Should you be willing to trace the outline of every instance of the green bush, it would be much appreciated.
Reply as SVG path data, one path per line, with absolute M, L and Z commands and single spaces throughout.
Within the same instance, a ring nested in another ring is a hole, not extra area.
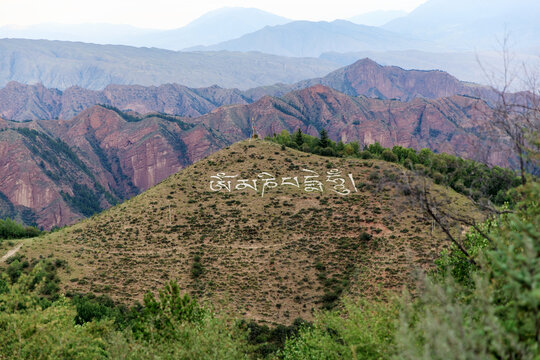
M 382 153 L 381 158 L 386 161 L 391 162 L 397 162 L 398 160 L 398 156 L 388 149 L 385 149 Z
M 464 359 L 540 359 L 540 296 L 540 203 L 540 184 L 534 181 L 522 189 L 523 200 L 517 204 L 515 212 L 487 222 L 479 229 L 487 236 L 483 236 L 477 231 L 470 231 L 466 245 L 473 255 L 478 265 L 474 266 L 452 248 L 440 261 L 437 277 L 425 281 L 424 291 L 416 302 L 408 302 L 402 313 L 400 326 L 396 339 L 400 359 L 449 359 L 458 357 Z
M 45 308 L 40 292 L 42 281 L 35 285 L 35 280 L 48 272 L 47 267 L 59 265 L 49 261 L 37 263 L 28 273 L 24 272 L 13 283 L 6 274 L 0 275 L 0 358 L 5 359 L 198 359 L 247 359 L 251 350 L 246 341 L 247 332 L 229 321 L 215 317 L 211 311 L 201 307 L 187 295 L 181 295 L 177 283 L 171 282 L 161 291 L 157 299 L 152 295 L 146 295 L 144 307 L 135 306 L 120 327 L 115 318 L 119 312 L 110 299 L 76 295 L 73 299 L 60 296 Z
M 8 239 L 29 238 L 38 236 L 42 233 L 40 230 L 34 227 L 30 227 L 24 226 L 8 218 L 4 219 L 4 220 L 0 219 L 0 240 L 4 239 Z
M 394 338 L 395 322 L 399 311 L 396 303 L 392 301 L 383 301 L 360 299 L 355 301 L 349 300 L 344 301 L 344 310 L 324 312 L 317 315 L 313 326 L 304 326 L 296 337 L 289 339 L 286 343 L 284 349 L 280 354 L 282 358 L 287 360 L 322 359 L 389 359 L 395 352 Z

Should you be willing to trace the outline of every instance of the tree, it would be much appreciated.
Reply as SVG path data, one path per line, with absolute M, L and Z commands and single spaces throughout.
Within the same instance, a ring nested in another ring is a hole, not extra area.
M 300 148 L 304 142 L 303 137 L 302 131 L 299 127 L 296 132 L 294 134 L 294 141 L 298 146 Z
M 398 160 L 398 156 L 388 149 L 387 149 L 382 152 L 382 159 L 389 162 L 397 162 Z
M 371 154 L 380 155 L 385 150 L 384 146 L 383 148 L 379 142 L 375 142 L 377 143 L 371 144 L 367 147 L 367 149 Z
M 476 252 L 477 267 L 472 268 L 456 249 L 452 248 L 450 254 L 442 256 L 449 258 L 458 271 L 440 271 L 441 278 L 426 278 L 424 290 L 415 303 L 406 300 L 400 319 L 400 324 L 396 339 L 400 359 L 448 359 L 452 358 L 469 359 L 540 359 L 540 313 L 538 309 L 538 296 L 540 285 L 537 280 L 540 276 L 540 207 L 537 200 L 540 196 L 540 184 L 536 181 L 531 181 L 521 188 L 522 201 L 517 205 L 515 213 L 499 216 L 494 223 L 492 219 L 480 228 L 486 231 L 482 236 L 473 229 L 469 234 L 474 238 L 467 250 Z M 487 237 L 491 240 L 482 244 Z M 464 282 L 463 276 L 469 277 Z
M 321 129 L 320 134 L 319 143 L 318 141 L 320 148 L 322 148 L 323 149 L 328 147 L 330 144 L 330 140 L 328 136 L 328 132 L 324 129 Z
M 503 71 L 500 77 L 488 73 L 480 61 L 479 62 L 488 80 L 491 84 L 491 90 L 495 96 L 496 100 L 491 117 L 492 135 L 497 144 L 501 142 L 501 134 L 508 139 L 517 158 L 522 184 L 527 182 L 527 173 L 538 175 L 540 171 L 540 98 L 536 75 L 529 70 L 523 63 L 520 76 L 512 64 L 512 57 L 508 45 L 508 35 L 503 39 L 502 48 Z M 513 88 L 526 89 L 518 92 L 511 92 Z M 516 85 L 517 80 L 521 80 L 521 84 Z

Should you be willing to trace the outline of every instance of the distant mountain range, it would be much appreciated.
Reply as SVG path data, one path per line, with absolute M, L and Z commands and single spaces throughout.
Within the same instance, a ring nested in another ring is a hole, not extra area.
M 327 60 L 310 58 L 288 58 L 258 53 L 216 52 L 175 52 L 167 50 L 55 41 L 14 39 L 2 39 L 0 43 L 0 87 L 12 81 L 30 84 L 41 83 L 47 87 L 63 89 L 73 86 L 78 86 L 89 89 L 100 90 L 111 84 L 159 85 L 174 82 L 191 87 L 205 87 L 215 85 L 230 88 L 246 89 L 278 82 L 291 83 L 304 79 L 323 75 L 339 66 Z
M 290 22 L 291 20 L 254 8 L 234 8 L 224 8 L 212 11 L 204 15 L 185 26 L 181 28 L 172 30 L 151 33 L 131 40 L 128 45 L 155 47 L 173 50 L 179 50 L 198 45 L 209 45 L 236 38 L 248 33 L 256 31 L 266 26 L 271 26 L 284 24 Z
M 343 52 L 397 50 L 407 50 L 461 52 L 498 50 L 505 31 L 510 35 L 514 51 L 534 53 L 538 51 L 538 39 L 540 35 L 540 25 L 537 19 L 540 9 L 540 3 L 535 0 L 452 1 L 448 0 L 429 0 L 408 14 L 401 11 L 379 11 L 363 14 L 332 22 L 295 21 L 257 9 L 236 7 L 218 9 L 205 14 L 185 26 L 170 30 L 140 29 L 125 25 L 107 24 L 85 24 L 75 25 L 43 24 L 25 27 L 0 26 L 0 38 L 48 39 L 162 48 L 172 50 L 211 46 L 207 49 L 218 49 L 234 51 L 260 51 L 265 53 L 292 56 L 317 56 L 325 52 Z M 344 20 L 364 26 L 360 27 L 347 24 Z
M 59 24 L 51 23 L 49 24 L 40 24 L 24 26 L 6 25 L 0 27 L 0 38 L 11 38 L 41 40 L 52 40 L 80 42 L 99 44 L 134 45 L 133 40 L 145 36 L 161 33 L 160 30 L 138 28 L 130 25 L 101 23 L 71 24 Z
M 115 203 L 131 197 L 163 180 L 169 175 L 227 145 L 215 131 L 200 125 L 188 124 L 170 116 L 157 115 L 137 119 L 96 105 L 68 121 L 45 121 L 21 123 L 6 122 L 0 119 L 0 168 L 2 172 L 0 179 L 0 217 L 10 217 L 26 223 L 35 223 L 48 229 L 55 226 L 62 226 L 106 208 Z
M 380 28 L 356 24 L 342 19 L 330 22 L 295 21 L 283 25 L 269 26 L 236 39 L 210 46 L 190 48 L 186 50 L 211 51 L 225 50 L 234 51 L 256 51 L 284 56 L 307 57 L 317 57 L 325 52 L 345 52 L 365 50 L 385 50 L 432 49 L 436 46 L 424 41 L 395 32 L 384 30 Z
M 319 83 L 351 96 L 364 96 L 381 99 L 395 99 L 403 101 L 409 101 L 416 98 L 428 98 L 433 99 L 456 95 L 464 95 L 480 97 L 488 101 L 493 100 L 494 95 L 489 88 L 474 84 L 462 82 L 443 71 L 428 71 L 406 70 L 396 67 L 382 66 L 369 59 L 364 59 L 330 73 L 323 77 L 301 81 L 291 85 L 281 84 L 259 87 L 244 91 L 236 89 L 226 89 L 215 86 L 203 88 L 190 88 L 176 84 L 146 87 L 137 85 L 110 85 L 100 92 L 79 87 L 71 87 L 63 91 L 47 88 L 42 85 L 28 85 L 12 82 L 0 90 L 0 116 L 6 119 L 19 121 L 30 120 L 70 119 L 89 107 L 99 104 L 114 106 L 122 110 L 132 110 L 143 114 L 158 112 L 182 116 L 197 117 L 224 105 L 251 103 L 267 95 L 281 96 L 291 91 L 302 89 Z
M 384 29 L 391 31 L 418 37 L 430 41 L 435 41 L 449 50 L 463 51 L 480 50 L 500 50 L 500 44 L 503 40 L 506 31 L 510 37 L 511 49 L 515 51 L 526 51 L 538 47 L 540 35 L 540 23 L 538 19 L 540 12 L 540 2 L 536 0 L 516 0 L 512 1 L 502 0 L 479 1 L 459 0 L 429 0 L 414 10 L 406 16 L 395 19 L 384 25 Z
M 509 49 L 515 53 L 515 65 L 525 63 L 531 68 L 538 67 L 540 27 L 535 15 L 540 13 L 540 4 L 535 0 L 521 0 L 510 2 L 504 0 L 468 2 L 461 0 L 457 3 L 447 0 L 430 0 L 408 14 L 388 12 L 364 14 L 364 21 L 362 16 L 328 22 L 294 21 L 252 8 L 226 8 L 213 11 L 181 28 L 163 31 L 133 28 L 128 26 L 104 24 L 62 25 L 40 25 L 26 29 L 0 28 L 0 36 L 46 37 L 99 42 L 107 42 L 172 49 L 208 50 L 213 52 L 176 52 L 163 50 L 122 46 L 110 46 L 65 42 L 17 40 L 0 40 L 0 87 L 12 81 L 30 84 L 40 82 L 45 86 L 64 89 L 74 85 L 99 91 L 109 84 L 161 85 L 165 83 L 178 83 L 191 87 L 206 87 L 216 84 L 222 87 L 245 89 L 281 82 L 290 84 L 303 79 L 320 76 L 342 65 L 350 64 L 360 58 L 369 57 L 385 65 L 396 65 L 404 68 L 429 70 L 436 69 L 447 71 L 463 80 L 489 84 L 491 73 L 502 73 L 500 57 L 495 51 L 500 51 L 505 29 L 509 35 Z M 398 17 L 381 26 L 356 25 L 353 21 L 369 23 L 369 19 L 378 16 Z M 261 53 L 292 57 L 316 57 L 319 59 L 289 59 L 265 55 Z M 488 77 L 477 63 L 476 55 L 488 71 Z
M 347 20 L 357 24 L 371 26 L 381 26 L 397 18 L 403 17 L 407 15 L 408 13 L 404 11 L 394 10 L 395 11 L 390 10 L 388 11 L 380 10 L 362 14 L 346 19 Z
M 216 86 L 204 88 L 189 88 L 181 85 L 173 84 L 146 87 L 138 85 L 110 85 L 101 91 L 90 90 L 79 87 L 70 87 L 64 91 L 46 88 L 42 85 L 26 85 L 15 82 L 9 82 L 6 87 L 0 89 L 0 116 L 6 119 L 19 121 L 32 120 L 70 119 L 86 109 L 98 104 L 113 106 L 125 110 L 132 110 L 143 114 L 156 112 L 194 117 L 207 113 L 219 106 L 231 104 L 247 103 L 251 101 L 239 89 L 224 89 Z
M 154 47 L 171 50 L 180 50 L 187 47 L 199 45 L 208 45 L 236 38 L 248 33 L 256 31 L 266 26 L 272 26 L 286 23 L 291 20 L 254 8 L 228 7 L 211 11 L 182 27 L 170 30 L 144 29 L 127 25 L 96 23 L 72 25 L 64 24 L 42 24 L 22 27 L 18 26 L 0 26 L 0 38 L 21 38 L 41 40 L 45 39 L 50 40 L 75 41 L 99 44 L 109 44 L 142 47 Z
M 405 69 L 426 70 L 432 70 L 437 69 L 447 72 L 461 80 L 481 84 L 498 85 L 496 80 L 499 74 L 504 74 L 504 65 L 501 52 L 497 51 L 453 52 L 429 52 L 414 50 L 407 50 L 403 51 L 365 51 L 346 53 L 329 52 L 323 54 L 319 57 L 344 65 L 351 64 L 362 58 L 370 58 L 382 65 L 389 65 L 398 66 Z M 522 70 L 521 65 L 525 64 L 531 69 L 537 68 L 540 63 L 540 58 L 536 55 L 521 53 L 512 53 L 513 64 L 510 64 L 514 70 L 517 65 Z
M 0 167 L 3 175 L 0 179 L 0 217 L 8 216 L 27 223 L 35 223 L 46 228 L 65 225 L 146 190 L 182 168 L 226 146 L 250 136 L 252 118 L 255 123 L 256 131 L 261 137 L 287 130 L 291 132 L 299 128 L 307 134 L 316 135 L 324 127 L 333 140 L 357 141 L 362 145 L 378 142 L 387 147 L 398 145 L 419 149 L 426 147 L 438 152 L 445 152 L 500 165 L 509 165 L 512 161 L 510 148 L 502 141 L 493 142 L 484 136 L 490 109 L 486 103 L 475 98 L 456 96 L 435 100 L 417 99 L 409 103 L 392 100 L 382 100 L 348 96 L 322 85 L 292 92 L 280 98 L 264 97 L 253 104 L 224 106 L 198 118 L 180 118 L 159 114 L 143 116 L 95 106 L 66 121 L 37 121 L 21 123 L 0 120 Z
M 410 101 L 416 98 L 424 98 L 435 99 L 455 95 L 464 95 L 478 97 L 490 102 L 494 100 L 495 95 L 489 87 L 460 81 L 446 72 L 438 71 L 405 70 L 395 66 L 382 66 L 371 60 L 366 58 L 332 72 L 324 77 L 306 80 L 290 85 L 276 85 L 268 87 L 262 87 L 246 91 L 246 95 L 250 98 L 257 99 L 264 95 L 280 96 L 292 90 L 296 90 L 319 84 L 327 86 L 351 96 L 365 96 L 380 99 L 390 99 L 404 101 Z

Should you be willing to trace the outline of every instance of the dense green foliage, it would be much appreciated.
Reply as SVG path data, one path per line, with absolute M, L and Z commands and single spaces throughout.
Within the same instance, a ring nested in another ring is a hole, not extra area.
M 394 334 L 395 320 L 398 315 L 398 306 L 392 302 L 359 299 L 355 301 L 345 300 L 344 310 L 320 313 L 313 326 L 303 328 L 298 336 L 291 338 L 286 344 L 280 355 L 284 359 L 290 360 L 341 359 L 385 359 L 393 355 L 395 350 L 394 341 Z
M 483 358 L 490 359 L 540 359 L 540 240 L 540 184 L 534 181 L 522 189 L 523 200 L 517 204 L 515 212 L 487 221 L 481 229 L 482 235 L 477 231 L 471 231 L 465 244 L 479 265 L 474 268 L 455 247 L 441 257 L 437 276 L 426 281 L 425 291 L 417 303 L 405 306 L 397 340 L 401 357 L 407 359 L 449 359 L 458 351 L 463 359 Z
M 91 189 L 87 186 L 83 184 L 79 184 L 75 183 L 73 186 L 73 196 L 63 191 L 60 192 L 64 200 L 71 206 L 79 211 L 83 215 L 88 217 L 102 210 L 99 196 Z
M 242 329 L 246 330 L 248 335 L 247 341 L 252 347 L 252 353 L 254 357 L 260 357 L 262 358 L 275 356 L 284 346 L 288 339 L 298 336 L 299 331 L 311 327 L 311 323 L 310 323 L 298 318 L 289 326 L 282 325 L 280 324 L 274 327 L 259 324 L 254 321 L 241 320 L 238 325 Z
M 4 219 L 5 220 L 0 219 L 0 240 L 7 239 L 11 239 L 28 238 L 38 236 L 41 234 L 41 231 L 35 227 L 24 226 L 8 218 Z
M 417 171 L 433 179 L 436 183 L 449 186 L 456 191 L 478 200 L 485 198 L 499 205 L 513 200 L 508 190 L 520 185 L 520 180 L 514 171 L 495 166 L 491 168 L 481 163 L 446 154 L 436 154 L 427 149 L 416 150 L 395 145 L 392 149 L 384 148 L 378 143 L 367 146 L 362 150 L 357 142 L 344 143 L 330 140 L 326 131 L 321 129 L 320 138 L 304 134 L 299 129 L 291 135 L 284 129 L 280 134 L 265 139 L 284 145 L 307 152 L 326 156 L 351 157 L 366 159 L 378 159 L 401 164 L 407 168 Z
M 176 359 L 239 359 L 248 358 L 249 349 L 246 339 L 246 333 L 232 322 L 216 317 L 210 309 L 201 306 L 187 295 L 181 295 L 178 285 L 174 282 L 168 283 L 156 299 L 152 293 L 145 295 L 144 304 L 129 309 L 124 306 L 116 306 L 109 298 L 75 295 L 70 299 L 59 294 L 56 269 L 65 265 L 61 262 L 49 260 L 30 263 L 20 258 L 14 258 L 0 279 L 0 358 L 11 359 L 148 359 L 153 358 Z

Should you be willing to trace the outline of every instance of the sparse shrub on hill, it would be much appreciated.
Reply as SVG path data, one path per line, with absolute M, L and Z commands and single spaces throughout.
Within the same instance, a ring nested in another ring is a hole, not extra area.
M 538 301 L 540 270 L 540 183 L 534 182 L 519 190 L 521 198 L 513 213 L 505 213 L 482 224 L 479 231 L 471 228 L 467 235 L 466 248 L 476 261 L 475 266 L 454 246 L 442 255 L 433 274 L 426 276 L 423 289 L 413 301 L 406 293 L 399 303 L 386 300 L 381 302 L 364 300 L 346 301 L 343 310 L 319 313 L 313 326 L 302 328 L 298 335 L 289 339 L 280 354 L 283 359 L 495 359 L 540 359 L 540 316 Z

